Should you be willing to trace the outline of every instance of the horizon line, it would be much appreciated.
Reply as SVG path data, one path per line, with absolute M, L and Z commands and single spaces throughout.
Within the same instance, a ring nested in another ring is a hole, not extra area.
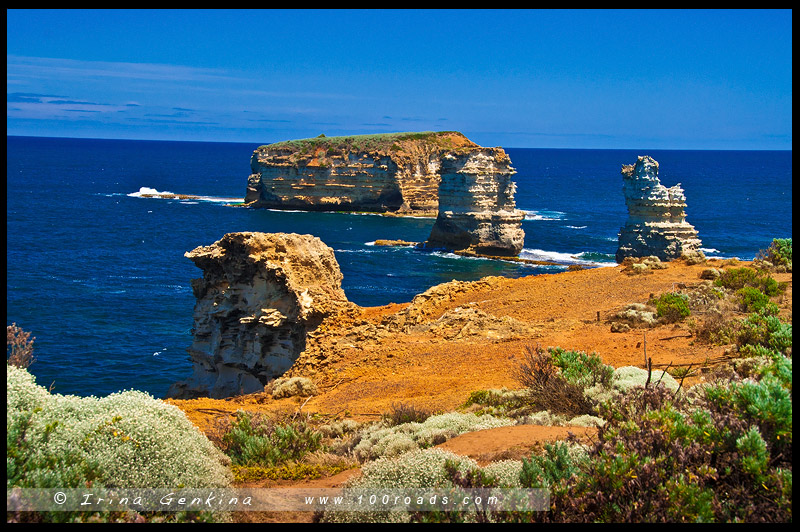
M 271 144 L 260 141 L 205 140 L 183 140 L 150 138 L 96 137 L 88 137 L 57 135 L 16 135 L 7 133 L 7 138 L 29 138 L 52 139 L 93 140 L 125 141 L 138 142 L 168 142 L 246 144 L 256 144 L 260 146 Z M 505 149 L 526 149 L 549 150 L 594 150 L 598 151 L 631 150 L 676 151 L 727 151 L 746 152 L 750 151 L 765 152 L 792 152 L 792 149 L 764 148 L 739 149 L 731 148 L 635 148 L 631 147 L 617 148 L 603 148 L 535 147 L 513 146 L 499 146 Z M 343 135 L 347 136 L 357 136 L 355 135 Z

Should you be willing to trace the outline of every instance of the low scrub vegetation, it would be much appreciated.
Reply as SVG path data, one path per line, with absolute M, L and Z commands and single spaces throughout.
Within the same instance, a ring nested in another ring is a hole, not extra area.
M 193 425 L 179 409 L 138 391 L 125 391 L 102 398 L 52 394 L 38 384 L 28 370 L 7 364 L 7 488 L 91 488 L 101 494 L 104 488 L 137 488 L 228 487 L 232 480 L 228 459 Z M 25 512 L 8 516 L 13 521 L 73 521 L 206 520 L 219 517 L 207 512 L 168 514 L 109 513 L 96 515 L 84 512 Z
M 792 272 L 792 238 L 774 239 L 768 248 L 759 252 L 756 260 L 768 269 L 773 269 L 779 272 L 785 271 Z
M 651 302 L 656 308 L 658 317 L 667 323 L 673 323 L 678 322 L 689 316 L 691 313 L 689 306 L 689 299 L 686 295 L 678 293 L 665 293 L 656 298 Z

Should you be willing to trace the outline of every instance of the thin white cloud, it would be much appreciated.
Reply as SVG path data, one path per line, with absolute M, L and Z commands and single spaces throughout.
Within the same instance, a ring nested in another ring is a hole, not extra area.
M 7 78 L 42 78 L 46 79 L 61 78 L 95 79 L 100 78 L 132 78 L 140 80 L 196 82 L 225 81 L 243 81 L 225 70 L 165 64 L 96 61 L 7 55 Z

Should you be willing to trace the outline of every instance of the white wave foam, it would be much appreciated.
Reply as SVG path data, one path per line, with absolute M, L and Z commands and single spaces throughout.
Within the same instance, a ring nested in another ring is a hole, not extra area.
M 718 249 L 712 248 L 702 248 L 701 246 L 700 251 L 701 251 L 706 254 L 711 253 L 721 253 Z
M 589 226 L 576 226 L 568 225 L 564 227 L 577 230 L 581 229 L 584 229 L 588 227 Z
M 525 214 L 525 220 L 563 220 L 566 213 L 558 211 L 548 211 L 544 210 L 540 211 L 530 210 L 522 210 Z
M 155 189 L 148 187 L 140 187 L 139 191 L 132 193 L 128 194 L 128 196 L 133 197 L 147 197 L 154 196 L 158 197 L 169 196 L 174 196 L 174 193 L 166 191 L 159 191 Z
M 229 204 L 242 202 L 242 198 L 234 197 L 219 197 L 203 196 L 187 194 L 178 194 L 168 191 L 159 191 L 156 189 L 148 187 L 141 187 L 138 191 L 126 195 L 132 197 L 139 197 L 165 199 L 176 199 L 181 200 L 181 203 L 188 204 L 196 204 L 199 202 L 207 202 Z
M 242 203 L 244 199 L 235 197 L 216 197 L 202 196 L 198 196 L 193 198 L 199 201 L 217 203 Z
M 567 265 L 572 264 L 599 266 L 616 266 L 615 262 L 600 262 L 579 258 L 585 252 L 574 253 L 570 253 L 551 251 L 536 249 L 524 248 L 518 257 L 530 260 L 546 261 L 559 263 Z

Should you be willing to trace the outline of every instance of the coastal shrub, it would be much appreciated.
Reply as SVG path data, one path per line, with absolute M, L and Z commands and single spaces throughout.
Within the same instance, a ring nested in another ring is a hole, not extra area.
M 526 390 L 522 389 L 516 390 L 512 390 L 505 388 L 500 389 L 478 390 L 472 392 L 463 406 L 470 407 L 473 405 L 478 405 L 484 407 L 474 413 L 500 414 L 514 417 L 515 411 L 525 406 Z
M 453 486 L 444 467 L 448 462 L 455 464 L 457 468 L 465 472 L 479 467 L 474 460 L 459 456 L 451 452 L 436 448 L 432 449 L 418 449 L 398 457 L 382 457 L 362 467 L 361 476 L 347 482 L 344 487 L 344 494 L 356 492 L 380 492 L 376 490 L 386 490 L 410 488 L 420 488 L 433 489 Z M 377 511 L 326 511 L 318 517 L 321 522 L 410 522 L 411 514 L 404 510 Z
M 524 404 L 516 414 L 528 414 L 545 410 L 555 414 L 564 414 L 572 417 L 580 415 L 593 413 L 593 404 L 584 394 L 585 389 L 596 384 L 610 383 L 612 369 L 602 363 L 600 357 L 595 354 L 589 355 L 583 352 L 566 350 L 556 347 L 546 351 L 539 347 L 533 348 L 527 346 L 525 352 L 512 371 L 512 375 L 525 389 Z
M 549 380 L 542 386 L 527 389 L 526 404 L 519 413 L 534 412 L 546 410 L 555 414 L 562 414 L 570 416 L 593 413 L 593 405 L 585 396 L 582 388 L 557 375 Z
M 342 419 L 319 427 L 318 430 L 323 437 L 333 439 L 340 438 L 349 434 L 353 434 L 359 429 L 360 425 L 357 421 L 350 419 Z
M 664 293 L 651 302 L 656 308 L 658 317 L 668 323 L 678 322 L 687 317 L 691 314 L 688 304 L 688 296 L 677 293 Z
M 232 479 L 228 466 L 230 462 L 186 417 L 181 410 L 139 391 L 124 391 L 100 398 L 53 394 L 35 383 L 34 377 L 23 368 L 7 365 L 7 488 L 92 488 L 97 494 L 108 488 L 199 488 L 228 486 Z M 82 520 L 89 518 L 84 512 L 46 512 L 26 516 L 23 520 L 63 521 Z M 188 514 L 172 514 L 165 517 L 149 513 L 147 518 L 161 520 L 203 520 L 212 514 L 195 512 Z M 91 518 L 102 520 L 145 519 L 140 515 L 130 516 L 115 512 Z
M 746 286 L 736 291 L 735 295 L 740 308 L 743 312 L 756 312 L 760 310 L 770 303 L 770 298 L 760 290 L 754 287 Z
M 562 414 L 555 414 L 547 410 L 541 410 L 541 411 L 530 413 L 519 419 L 518 423 L 524 425 L 558 426 L 563 426 L 568 424 L 568 417 Z
M 762 346 L 783 354 L 788 354 L 792 346 L 792 324 L 783 322 L 777 315 L 777 307 L 773 304 L 769 304 L 757 312 L 751 314 L 744 319 L 737 322 L 733 327 L 731 335 L 739 350 L 747 351 L 747 346 Z
M 381 458 L 362 467 L 362 475 L 346 483 L 344 490 L 345 495 L 356 493 L 385 493 L 395 490 L 420 488 L 424 490 L 498 486 L 511 488 L 520 487 L 521 462 L 510 460 L 497 462 L 481 467 L 473 460 L 442 449 L 435 448 L 413 451 L 396 458 Z M 326 511 L 316 516 L 317 520 L 323 522 L 400 522 L 421 521 L 434 522 L 449 521 L 482 522 L 488 514 L 471 507 L 466 511 L 447 511 L 446 507 L 438 511 L 410 512 L 404 508 L 370 511 Z
M 778 522 L 791 520 L 791 395 L 775 381 L 766 377 L 758 382 L 732 383 L 724 382 L 702 388 L 700 397 L 691 403 L 660 387 L 635 390 L 616 402 L 604 404 L 602 415 L 609 422 L 599 429 L 598 438 L 575 473 L 565 480 L 569 465 L 562 454 L 551 461 L 557 474 L 561 474 L 551 493 L 552 512 L 533 514 L 534 519 L 547 521 L 610 522 L 711 522 L 757 521 Z M 545 477 L 540 467 L 533 472 Z
M 318 391 L 312 380 L 306 377 L 282 377 L 273 381 L 270 385 L 271 394 L 273 398 L 278 399 L 287 397 L 300 396 L 305 397 L 318 394 Z
M 305 455 L 321 447 L 321 434 L 310 427 L 305 418 L 285 423 L 275 423 L 265 416 L 241 410 L 236 412 L 236 417 L 231 426 L 231 430 L 222 439 L 225 444 L 224 450 L 231 458 L 234 464 L 240 466 L 277 466 L 302 459 Z
M 405 403 L 395 403 L 391 405 L 390 410 L 382 415 L 383 422 L 389 426 L 395 426 L 411 422 L 423 423 L 431 414 L 424 410 L 418 408 L 413 405 Z
M 739 268 L 726 269 L 714 283 L 715 285 L 734 290 L 738 290 L 745 287 L 751 287 L 756 288 L 768 296 L 772 297 L 778 295 L 786 289 L 786 283 L 779 283 L 765 271 L 758 271 L 752 268 L 744 267 Z
M 773 240 L 769 247 L 765 250 L 760 251 L 757 257 L 758 259 L 767 261 L 775 267 L 779 271 L 792 271 L 792 238 L 778 238 Z
M 651 327 L 657 325 L 657 315 L 655 310 L 648 306 L 640 303 L 632 303 L 627 305 L 616 314 L 616 318 L 627 321 L 630 324 L 634 326 L 642 326 Z
M 528 389 L 534 389 L 541 388 L 547 385 L 549 381 L 553 379 L 557 376 L 558 372 L 556 367 L 553 363 L 551 355 L 540 347 L 525 346 L 525 350 L 520 361 L 518 361 L 512 369 L 512 376 L 519 384 Z
M 601 357 L 595 353 L 589 354 L 581 351 L 567 350 L 558 347 L 548 349 L 554 365 L 559 368 L 562 377 L 569 382 L 582 388 L 586 388 L 597 385 L 610 386 L 613 375 L 614 368 L 603 363 Z
M 544 451 L 541 455 L 534 455 L 529 459 L 523 459 L 519 477 L 521 486 L 528 488 L 550 488 L 556 485 L 563 484 L 573 476 L 580 473 L 579 464 L 586 459 L 586 449 L 582 446 L 565 442 L 558 442 L 554 444 L 545 444 Z
M 724 291 L 720 288 L 715 286 L 711 280 L 705 280 L 700 282 L 697 286 L 685 292 L 689 308 L 693 311 L 698 311 L 702 312 L 714 308 L 718 307 L 725 297 Z
M 440 444 L 453 437 L 463 433 L 497 427 L 513 425 L 514 421 L 507 418 L 500 418 L 490 415 L 477 415 L 469 413 L 451 412 L 429 417 L 423 423 L 411 422 L 393 426 L 388 426 L 382 422 L 371 425 L 362 430 L 360 440 L 354 449 L 355 456 L 362 462 L 375 459 L 379 457 L 395 457 L 407 452 Z
M 679 384 L 670 374 L 665 371 L 654 370 L 651 374 L 645 369 L 632 366 L 624 366 L 614 370 L 614 375 L 612 381 L 613 388 L 623 393 L 629 392 L 635 388 L 648 386 L 649 387 L 661 387 L 674 392 L 679 388 Z
M 22 368 L 28 368 L 35 360 L 33 353 L 33 341 L 36 339 L 30 337 L 31 333 L 25 331 L 16 325 L 16 323 L 7 326 L 7 364 Z
M 226 466 L 229 462 L 186 417 L 181 410 L 138 391 L 119 392 L 102 398 L 51 394 L 35 383 L 33 376 L 23 369 L 7 365 L 7 400 L 8 486 L 39 487 L 76 487 L 84 484 L 84 476 L 88 475 L 102 485 L 124 487 L 194 487 L 227 486 L 231 480 Z

